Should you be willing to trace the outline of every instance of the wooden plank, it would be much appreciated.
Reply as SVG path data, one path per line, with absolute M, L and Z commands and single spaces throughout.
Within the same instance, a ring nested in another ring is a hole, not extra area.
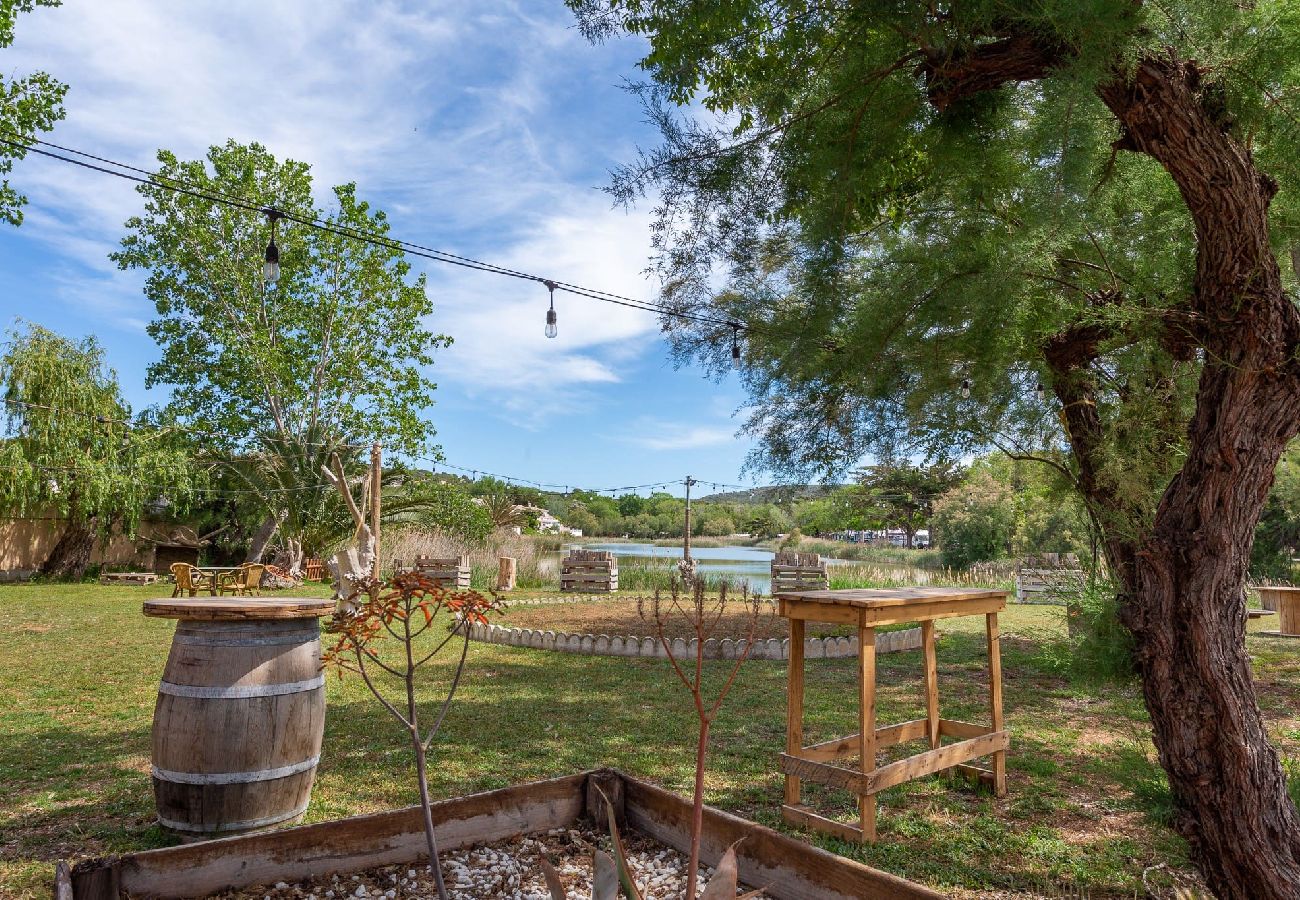
M 863 832 L 859 827 L 827 818 L 812 811 L 810 807 L 802 806 L 782 805 L 783 819 L 790 825 L 818 833 L 829 835 L 851 843 L 863 843 Z
M 776 900 L 941 900 L 942 895 L 923 886 L 824 851 L 805 842 L 707 806 L 704 810 L 701 849 L 702 861 L 715 866 L 727 848 L 738 841 L 735 848 L 741 878 L 748 886 L 759 887 Z M 625 775 L 627 819 L 632 826 L 664 844 L 685 853 L 689 850 L 691 811 L 690 800 Z
M 330 615 L 334 609 L 334 601 L 329 599 L 277 597 L 273 598 L 207 599 L 157 599 L 144 602 L 142 611 L 145 616 L 208 621 L 232 621 L 270 619 L 310 618 Z
M 965 740 L 979 737 L 991 733 L 997 729 L 988 726 L 956 720 L 940 719 L 939 724 L 939 731 L 942 736 L 956 738 Z
M 1005 600 L 1007 591 L 976 588 L 910 587 L 906 588 L 833 590 L 810 592 L 797 592 L 778 598 L 835 606 L 849 606 L 857 608 L 879 608 L 940 601 L 945 602 L 955 602 L 999 597 Z
M 856 771 L 783 753 L 779 758 L 779 767 L 786 775 L 859 794 L 865 783 L 862 774 Z
M 860 769 L 864 777 L 876 768 L 876 661 L 874 628 L 860 626 L 858 630 L 859 640 L 859 718 L 862 747 L 860 755 Z M 876 839 L 876 822 L 877 802 L 874 795 L 859 792 L 860 825 L 864 840 L 874 843 Z
M 377 866 L 413 862 L 424 857 L 425 847 L 421 809 L 416 807 L 242 837 L 228 838 L 92 861 L 74 866 L 73 878 L 76 900 L 118 900 L 118 892 L 109 893 L 112 878 L 120 878 L 120 889 L 135 895 L 165 898 L 204 896 L 222 890 L 282 880 L 289 881 L 336 872 L 349 872 Z M 433 806 L 438 841 L 443 852 L 553 828 L 571 826 L 581 814 L 587 773 L 436 802 Z
M 920 603 L 906 606 L 875 608 L 861 610 L 865 621 L 869 625 L 880 626 L 953 617 L 986 614 L 1004 609 L 1006 604 L 1005 597 L 992 597 L 956 601 L 939 601 Z
M 860 751 L 860 735 L 855 734 L 799 748 L 797 754 L 798 758 L 816 761 L 828 761 L 858 755 Z M 925 719 L 918 719 L 876 728 L 876 749 L 879 749 L 925 737 L 927 723 Z
M 1009 737 L 1005 731 L 998 731 L 972 739 L 948 745 L 900 760 L 863 775 L 863 790 L 872 794 L 901 783 L 951 767 L 977 757 L 1000 751 L 1005 751 L 1009 744 Z
M 788 659 L 787 692 L 787 717 L 786 754 L 797 754 L 801 750 L 803 729 L 805 625 L 802 620 L 791 620 Z M 797 805 L 801 798 L 801 786 L 798 777 L 787 774 L 784 787 L 784 799 L 787 804 Z
M 960 764 L 952 767 L 952 771 L 982 786 L 993 789 L 995 782 L 994 774 L 991 770 L 966 764 Z
M 937 662 L 933 619 L 921 622 L 924 665 L 924 684 L 927 719 L 927 736 L 931 749 L 938 748 L 940 741 L 940 729 Z
M 991 720 L 993 732 L 1004 732 L 1003 714 L 1002 681 L 1000 655 L 1000 636 L 997 612 L 991 611 L 986 615 L 986 630 L 989 666 Z M 995 796 L 1001 797 L 1006 795 L 1005 762 L 1006 745 L 994 754 L 993 763 Z

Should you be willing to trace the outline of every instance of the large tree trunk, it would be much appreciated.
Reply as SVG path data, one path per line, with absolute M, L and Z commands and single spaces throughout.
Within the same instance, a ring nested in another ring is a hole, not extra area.
M 1282 290 L 1279 268 L 1269 245 L 1267 208 L 1277 186 L 1257 171 L 1249 155 L 1201 105 L 1199 71 L 1192 65 L 1169 57 L 1142 59 L 1132 78 L 1103 87 L 1101 97 L 1122 124 L 1119 147 L 1150 155 L 1168 171 L 1182 193 L 1197 229 L 1197 272 L 1191 306 L 1205 353 L 1195 412 L 1188 431 L 1187 458 L 1160 501 L 1152 530 L 1135 559 L 1135 594 L 1126 598 L 1120 610 L 1137 643 L 1139 672 L 1158 750 L 1178 808 L 1176 827 L 1188 839 L 1207 882 L 1220 896 L 1260 899 L 1300 897 L 1300 816 L 1287 793 L 1286 780 L 1257 704 L 1245 642 L 1245 581 L 1253 536 L 1281 452 L 1300 427 L 1300 384 L 1295 355 L 1300 343 L 1300 315 Z
M 40 571 L 45 577 L 79 579 L 83 577 L 90 562 L 98 529 L 96 517 L 81 521 L 70 521 L 49 555 L 41 567 Z

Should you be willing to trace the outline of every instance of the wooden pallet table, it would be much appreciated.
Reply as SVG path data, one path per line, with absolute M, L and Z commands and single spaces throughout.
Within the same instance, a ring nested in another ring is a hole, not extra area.
M 779 763 L 785 775 L 783 817 L 788 824 L 858 842 L 876 841 L 876 794 L 889 787 L 947 769 L 955 769 L 989 783 L 998 797 L 1006 795 L 1005 756 L 1010 743 L 1003 721 L 998 613 L 1006 607 L 1007 592 L 994 590 L 922 587 L 899 589 L 861 589 L 777 593 L 780 614 L 790 621 L 787 742 Z M 859 733 L 807 746 L 803 745 L 804 665 L 803 656 L 805 625 L 809 622 L 856 625 L 859 639 Z M 940 718 L 934 624 L 938 618 L 985 615 L 990 679 L 990 725 L 982 725 Z M 875 628 L 913 620 L 921 624 L 927 718 L 884 726 L 876 724 L 876 675 Z M 805 780 L 849 791 L 859 796 L 859 826 L 853 826 L 818 815 L 802 802 L 801 782 Z M 927 740 L 930 749 L 877 768 L 876 755 L 879 749 L 916 740 Z M 968 765 L 972 759 L 992 755 L 992 769 L 987 770 Z M 830 764 L 852 756 L 860 758 L 857 770 Z

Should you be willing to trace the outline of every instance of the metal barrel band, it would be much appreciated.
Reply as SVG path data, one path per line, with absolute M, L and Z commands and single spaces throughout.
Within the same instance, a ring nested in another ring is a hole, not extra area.
M 304 644 L 319 638 L 319 630 L 305 631 L 306 630 L 267 637 L 224 638 L 177 633 L 173 638 L 173 643 L 191 646 L 239 647 L 250 646 L 282 646 Z
M 272 780 L 289 776 L 313 769 L 318 765 L 320 756 L 316 755 L 299 763 L 268 769 L 243 772 L 207 773 L 181 772 L 162 769 L 157 766 L 152 766 L 152 776 L 163 781 L 186 784 L 208 785 L 241 784 Z
M 183 822 L 166 818 L 160 814 L 157 818 L 160 825 L 177 832 L 200 833 L 214 833 L 254 829 L 275 824 L 293 819 L 305 813 L 310 803 L 310 799 L 293 810 L 259 819 L 217 824 L 203 824 Z
M 219 687 L 211 686 L 179 685 L 164 681 L 159 685 L 159 693 L 179 697 L 201 699 L 241 699 L 267 697 L 306 692 L 325 687 L 325 679 L 323 674 L 308 680 L 275 684 Z

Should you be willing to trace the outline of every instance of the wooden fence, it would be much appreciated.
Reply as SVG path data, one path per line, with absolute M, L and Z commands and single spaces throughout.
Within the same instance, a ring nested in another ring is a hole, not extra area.
M 618 570 L 617 561 L 612 552 L 602 551 L 578 550 L 574 549 L 561 562 L 560 587 L 562 592 L 608 593 L 618 590 Z
M 815 553 L 779 552 L 774 556 L 771 566 L 772 594 L 793 591 L 820 590 L 828 589 L 829 585 L 826 563 Z

